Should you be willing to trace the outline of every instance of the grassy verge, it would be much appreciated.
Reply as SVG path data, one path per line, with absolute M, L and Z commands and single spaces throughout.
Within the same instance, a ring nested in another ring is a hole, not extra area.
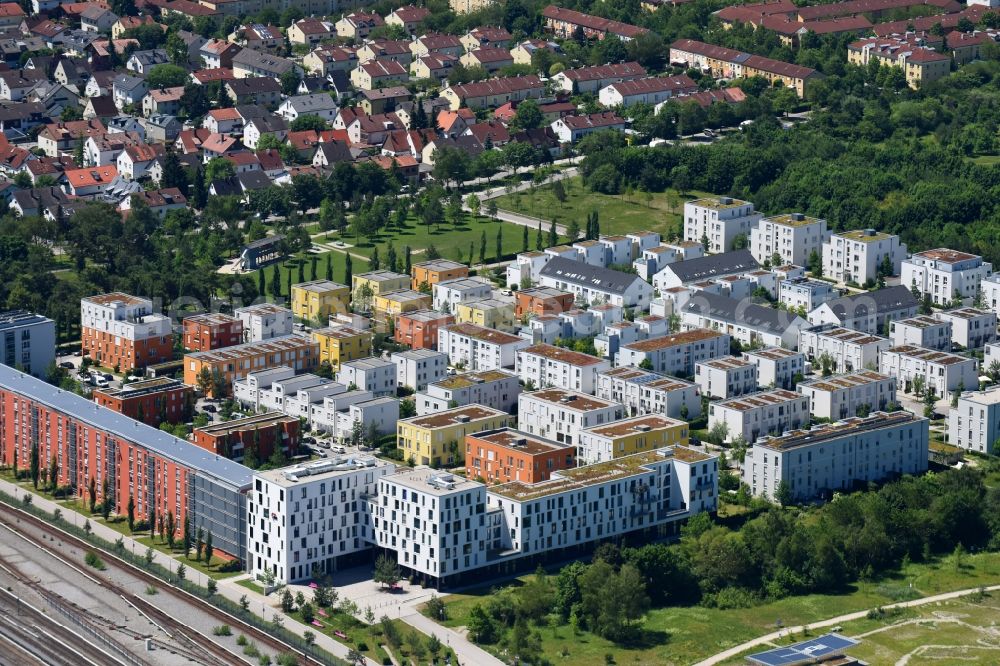
M 646 616 L 642 641 L 638 645 L 622 647 L 586 631 L 574 631 L 569 625 L 552 623 L 537 630 L 541 633 L 543 654 L 552 657 L 558 655 L 582 666 L 604 664 L 608 653 L 619 663 L 689 664 L 756 637 L 774 631 L 780 620 L 781 627 L 806 624 L 848 613 L 886 605 L 905 599 L 928 596 L 948 591 L 1000 583 L 1000 553 L 969 554 L 959 567 L 948 557 L 929 563 L 911 563 L 879 580 L 855 585 L 839 595 L 807 595 L 787 598 L 749 608 L 723 610 L 703 607 L 671 607 L 652 610 Z M 473 607 L 482 602 L 492 591 L 485 589 L 446 597 L 448 619 L 442 623 L 450 627 L 464 626 Z M 485 649 L 497 653 L 498 647 L 486 645 Z M 526 576 L 513 584 L 523 583 Z M 871 663 L 893 663 L 875 660 Z
M 390 664 L 391 660 L 385 648 L 386 641 L 382 622 L 377 620 L 374 625 L 369 625 L 348 614 L 338 611 L 331 607 L 324 610 L 326 617 L 314 612 L 315 621 L 322 625 L 318 627 L 312 623 L 312 629 L 357 650 L 377 663 Z M 410 646 L 411 642 L 410 637 L 416 634 L 422 643 L 426 643 L 427 638 L 401 620 L 393 619 L 387 621 L 395 629 L 394 633 L 402 638 L 402 644 L 391 649 L 398 662 L 402 658 L 410 660 L 401 662 L 417 664 L 431 663 L 426 648 L 422 651 L 427 660 L 417 658 Z M 296 610 L 289 616 L 305 624 L 300 610 Z M 447 648 L 442 647 L 438 657 L 443 657 L 447 652 Z
M 700 192 L 689 192 L 682 195 L 675 190 L 655 193 L 636 192 L 630 195 L 606 195 L 585 189 L 581 177 L 577 176 L 560 181 L 566 194 L 565 200 L 560 203 L 551 184 L 522 192 L 502 196 L 496 199 L 498 208 L 548 220 L 555 219 L 562 225 L 573 219 L 582 224 L 588 213 L 594 210 L 598 211 L 600 227 L 603 234 L 622 234 L 640 230 L 659 232 L 665 239 L 682 234 L 682 213 L 684 201 L 706 195 Z
M 249 579 L 243 579 L 236 582 L 237 584 L 255 592 L 264 596 L 265 592 L 264 587 L 253 581 Z

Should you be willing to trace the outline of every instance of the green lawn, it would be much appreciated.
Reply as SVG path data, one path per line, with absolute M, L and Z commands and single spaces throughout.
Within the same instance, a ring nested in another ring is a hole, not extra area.
M 592 192 L 583 186 L 581 176 L 561 180 L 567 196 L 565 202 L 559 202 L 553 193 L 551 185 L 500 197 L 496 201 L 499 208 L 547 220 L 556 219 L 559 224 L 565 224 L 574 219 L 583 227 L 587 214 L 594 210 L 598 211 L 601 234 L 622 234 L 640 230 L 658 231 L 665 240 L 682 233 L 682 207 L 683 201 L 707 195 L 701 192 L 691 192 L 681 195 L 673 190 L 657 193 L 637 192 L 628 196 L 624 195 L 613 196 Z M 676 196 L 676 201 L 669 201 Z
M 237 584 L 255 592 L 264 596 L 265 592 L 264 587 L 250 579 L 243 579 L 238 581 L 237 580 Z
M 1000 155 L 981 155 L 967 159 L 975 164 L 985 166 L 991 166 L 1000 162 Z
M 228 561 L 216 555 L 212 557 L 211 564 L 213 568 L 209 569 L 204 561 L 196 561 L 193 556 L 194 550 L 194 543 L 192 543 L 192 550 L 190 556 L 184 557 L 182 552 L 181 539 L 176 540 L 173 550 L 157 536 L 155 539 L 148 536 L 142 536 L 135 539 L 142 545 L 172 556 L 179 562 L 183 562 L 186 567 L 197 570 L 217 580 L 234 577 L 243 573 L 243 571 L 219 572 L 218 567 Z M 127 532 L 127 524 L 124 528 Z
M 930 564 L 911 563 L 902 570 L 879 581 L 858 584 L 842 595 L 808 595 L 788 598 L 750 608 L 723 610 L 699 607 L 672 607 L 653 610 L 646 616 L 644 646 L 624 648 L 587 632 L 576 633 L 567 625 L 541 627 L 543 653 L 551 658 L 558 655 L 581 666 L 605 664 L 605 655 L 612 654 L 618 663 L 688 664 L 774 630 L 779 619 L 784 627 L 805 624 L 847 613 L 890 604 L 901 599 L 931 595 L 946 591 L 1000 583 L 1000 553 L 984 553 L 967 556 L 963 568 L 957 569 L 948 557 Z M 446 597 L 449 617 L 443 624 L 452 627 L 463 626 L 473 605 L 481 602 L 489 590 Z M 875 660 L 871 663 L 893 663 Z

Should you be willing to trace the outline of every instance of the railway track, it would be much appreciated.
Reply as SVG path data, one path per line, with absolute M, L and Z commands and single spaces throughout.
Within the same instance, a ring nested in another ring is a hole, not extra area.
M 147 584 L 155 586 L 163 593 L 183 600 L 246 636 L 260 645 L 268 647 L 277 652 L 295 652 L 300 663 L 317 664 L 324 663 L 233 615 L 181 589 L 168 584 L 156 576 L 121 559 L 112 551 L 99 548 L 15 506 L 0 501 L 0 525 L 31 541 L 35 546 L 74 567 L 84 575 L 99 579 L 99 583 L 129 603 L 153 622 L 182 647 L 175 645 L 163 646 L 188 658 L 194 663 L 210 666 L 221 664 L 243 665 L 247 663 L 243 657 L 234 653 L 167 613 L 145 598 L 130 591 L 99 572 L 83 570 L 82 563 L 88 551 L 98 555 L 109 567 L 123 570 Z M 103 623 L 52 592 L 42 590 L 21 572 L 12 572 L 23 582 L 30 585 L 51 603 L 68 615 L 76 614 L 80 623 L 88 624 L 93 631 L 106 630 L 112 622 Z M 51 545 L 56 539 L 76 549 L 73 563 L 68 561 L 66 551 L 57 551 Z M 33 539 L 26 532 L 26 526 L 55 538 L 51 541 Z M 76 659 L 67 666 L 84 663 Z M 98 664 L 115 663 L 106 659 Z

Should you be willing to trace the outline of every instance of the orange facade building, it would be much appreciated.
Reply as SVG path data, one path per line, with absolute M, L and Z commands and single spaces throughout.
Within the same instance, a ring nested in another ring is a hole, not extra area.
M 547 287 L 535 287 L 515 292 L 515 316 L 519 318 L 526 315 L 532 316 L 557 315 L 572 310 L 574 306 L 574 294 Z
M 242 343 L 243 325 L 241 320 L 231 316 L 219 313 L 207 313 L 184 318 L 183 323 L 183 344 L 186 349 L 192 351 L 207 351 L 237 345 Z
M 169 318 L 153 312 L 153 302 L 148 299 L 115 292 L 81 299 L 81 352 L 99 365 L 126 371 L 172 360 L 174 338 Z
M 244 344 L 211 351 L 190 353 L 184 356 L 184 383 L 190 386 L 197 386 L 202 375 L 214 379 L 205 388 L 205 396 L 214 398 L 221 397 L 215 394 L 215 385 L 219 384 L 224 387 L 227 393 L 232 390 L 232 381 L 245 378 L 249 373 L 284 366 L 290 367 L 297 373 L 313 371 L 319 366 L 319 344 L 309 336 L 301 334 L 292 334 L 262 341 Z
M 455 317 L 450 314 L 446 314 L 431 310 L 421 310 L 397 315 L 395 319 L 395 329 L 394 338 L 398 343 L 408 345 L 414 349 L 425 349 L 436 350 L 438 342 L 438 329 L 455 323 Z
M 567 445 L 509 428 L 503 428 L 466 435 L 466 477 L 472 479 L 480 477 L 488 483 L 507 483 L 515 481 L 530 484 L 548 480 L 553 471 L 576 468 L 576 450 L 574 446 Z
M 464 264 L 448 260 L 438 259 L 413 265 L 411 269 L 411 288 L 416 291 L 420 290 L 422 285 L 426 284 L 428 288 L 432 288 L 437 283 L 458 278 L 469 277 L 469 268 Z

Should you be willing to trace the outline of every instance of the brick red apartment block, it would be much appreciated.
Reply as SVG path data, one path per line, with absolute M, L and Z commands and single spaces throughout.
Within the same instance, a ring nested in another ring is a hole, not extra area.
M 94 389 L 93 398 L 97 404 L 156 428 L 162 423 L 175 423 L 191 421 L 195 400 L 194 388 L 167 377 L 158 377 L 127 384 L 119 388 Z
M 299 439 L 299 418 L 285 415 L 279 412 L 267 413 L 210 425 L 193 430 L 193 440 L 194 444 L 216 455 L 243 462 L 247 448 L 253 447 L 256 451 L 255 456 L 259 462 L 266 462 L 274 452 L 276 446 L 280 446 L 287 459 L 297 454 Z
M 126 370 L 136 369 L 171 360 L 173 355 L 173 334 L 169 318 L 159 314 L 154 314 L 152 300 L 116 292 L 81 299 L 81 331 L 82 353 L 101 366 Z
M 208 313 L 184 318 L 183 323 L 183 344 L 186 349 L 192 351 L 209 351 L 242 343 L 243 325 L 241 320 L 221 313 Z
M 397 315 L 395 322 L 395 331 L 394 338 L 398 343 L 408 345 L 414 349 L 425 349 L 436 350 L 438 342 L 438 328 L 456 323 L 454 316 L 431 310 L 421 310 Z

